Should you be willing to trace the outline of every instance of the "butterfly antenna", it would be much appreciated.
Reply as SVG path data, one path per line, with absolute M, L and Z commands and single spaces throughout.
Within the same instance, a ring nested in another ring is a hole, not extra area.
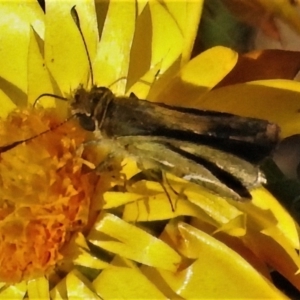
M 42 97 L 46 97 L 46 96 L 62 100 L 67 101 L 68 101 L 68 99 L 64 97 L 57 95 L 49 93 L 44 93 L 42 94 L 36 98 L 33 104 L 33 107 L 35 107 L 38 102 Z
M 30 142 L 32 140 L 40 136 L 45 134 L 58 128 L 67 122 L 71 119 L 74 118 L 75 115 L 73 115 L 69 117 L 62 122 L 53 127 L 46 130 L 33 136 L 26 139 L 20 140 L 4 146 L 0 146 L 0 156 L 1 154 L 2 153 L 8 151 L 21 144 L 24 143 Z
M 91 60 L 87 45 L 81 28 L 80 21 L 78 14 L 75 7 L 77 6 L 75 5 L 74 5 L 71 10 L 71 15 L 78 29 L 82 39 L 84 46 L 86 54 L 87 55 L 90 72 L 90 74 L 92 86 L 94 85 L 94 78 L 92 66 Z

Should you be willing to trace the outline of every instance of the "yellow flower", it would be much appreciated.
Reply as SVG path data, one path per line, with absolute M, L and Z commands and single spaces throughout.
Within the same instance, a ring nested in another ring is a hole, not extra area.
M 108 86 L 117 94 L 129 94 L 133 92 L 139 97 L 172 104 L 234 112 L 248 116 L 262 117 L 260 108 L 265 107 L 263 102 L 250 110 L 251 101 L 237 105 L 236 90 L 252 90 L 255 99 L 273 84 L 279 87 L 281 82 L 261 82 L 211 90 L 230 71 L 237 61 L 237 54 L 229 49 L 216 47 L 189 61 L 202 3 L 186 1 L 128 1 L 94 2 L 93 0 L 68 2 L 47 1 L 45 16 L 35 2 L 20 4 L 14 2 L 0 3 L 0 27 L 5 37 L 2 43 L 0 93 L 1 116 L 0 187 L 1 202 L 0 213 L 0 299 L 50 299 L 149 298 L 285 298 L 271 282 L 268 266 L 278 270 L 299 288 L 300 282 L 296 275 L 300 262 L 295 250 L 299 248 L 297 226 L 289 215 L 264 188 L 252 190 L 253 202 L 239 203 L 221 198 L 200 187 L 168 174 L 167 194 L 159 183 L 142 180 L 124 188 L 124 173 L 128 179 L 139 172 L 135 162 L 127 158 L 121 163 L 116 159 L 116 169 L 98 172 L 94 170 L 109 152 L 100 141 L 92 143 L 95 137 L 81 129 L 76 120 L 67 120 L 69 113 L 69 102 L 42 96 L 35 109 L 31 106 L 40 94 L 49 93 L 70 98 L 81 83 L 87 90 L 93 84 Z M 95 82 L 91 82 L 89 65 L 82 38 L 69 12 L 75 4 L 92 63 Z M 288 127 L 283 121 L 291 119 L 292 110 L 286 109 L 282 118 L 273 109 L 269 119 L 280 124 L 285 135 L 296 132 L 295 122 Z M 228 107 L 221 101 L 228 93 L 234 94 Z M 277 90 L 274 100 L 292 91 Z M 170 206 L 169 196 L 176 205 L 173 212 Z

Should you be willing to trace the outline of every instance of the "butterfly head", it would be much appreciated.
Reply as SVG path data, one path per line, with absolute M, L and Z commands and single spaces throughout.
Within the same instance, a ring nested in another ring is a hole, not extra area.
M 106 110 L 110 101 L 115 97 L 112 92 L 109 88 L 103 87 L 94 86 L 89 90 L 85 89 L 82 85 L 75 92 L 71 104 L 72 114 L 77 117 L 81 126 L 86 130 L 90 131 L 94 131 L 101 128 L 101 122 L 105 116 Z

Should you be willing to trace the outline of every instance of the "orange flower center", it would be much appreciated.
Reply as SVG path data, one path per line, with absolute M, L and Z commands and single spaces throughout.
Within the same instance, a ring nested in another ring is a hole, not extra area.
M 94 164 L 85 160 L 82 144 L 86 139 L 86 133 L 72 121 L 62 123 L 55 115 L 54 110 L 39 110 L 13 111 L 5 121 L 0 121 L 0 136 L 1 146 L 9 145 L 14 142 L 35 136 L 28 141 L 17 145 L 6 151 L 0 152 L 0 282 L 12 283 L 42 275 L 51 270 L 63 257 L 60 251 L 64 245 L 68 242 L 74 233 L 85 230 L 91 221 L 91 198 L 98 179 L 97 175 L 92 171 Z M 42 134 L 38 134 L 52 128 L 54 129 Z

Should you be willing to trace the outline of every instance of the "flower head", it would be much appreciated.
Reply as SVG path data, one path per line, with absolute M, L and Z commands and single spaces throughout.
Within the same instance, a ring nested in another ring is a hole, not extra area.
M 95 84 L 110 87 L 114 93 L 124 95 L 133 92 L 139 97 L 176 105 L 217 109 L 225 88 L 211 91 L 230 71 L 237 62 L 238 54 L 229 49 L 217 47 L 205 52 L 189 62 L 190 55 L 203 3 L 187 1 L 111 2 L 78 1 L 66 2 L 46 1 L 46 15 L 36 5 L 26 3 L 22 9 L 14 4 L 1 4 L 0 9 L 7 18 L 0 19 L 0 26 L 5 27 L 5 59 L 11 62 L 17 56 L 17 64 L 0 70 L 3 109 L 0 127 L 0 264 L 1 297 L 12 298 L 17 293 L 30 298 L 98 298 L 194 298 L 198 297 L 255 298 L 275 298 L 284 297 L 271 282 L 268 266 L 278 269 L 296 286 L 300 286 L 298 276 L 294 277 L 300 262 L 295 250 L 300 247 L 296 224 L 271 194 L 261 187 L 251 191 L 253 201 L 246 203 L 239 203 L 214 194 L 204 188 L 167 173 L 161 181 L 153 181 L 141 176 L 141 170 L 135 161 L 118 153 L 97 136 L 83 130 L 70 113 L 70 102 L 57 100 L 52 97 L 43 97 L 35 109 L 29 108 L 39 95 L 49 93 L 68 99 L 80 85 L 89 92 L 91 88 L 89 64 L 81 36 L 69 13 L 75 4 L 92 64 Z M 247 110 L 235 102 L 231 110 L 247 116 Z M 20 44 L 17 50 L 11 44 L 11 36 L 15 40 L 20 34 Z M 8 59 L 10 48 L 21 52 Z M 16 26 L 6 28 L 10 18 Z M 249 115 L 259 117 L 261 109 Z M 240 89 L 249 89 L 249 84 Z M 219 94 L 219 98 L 209 98 Z

